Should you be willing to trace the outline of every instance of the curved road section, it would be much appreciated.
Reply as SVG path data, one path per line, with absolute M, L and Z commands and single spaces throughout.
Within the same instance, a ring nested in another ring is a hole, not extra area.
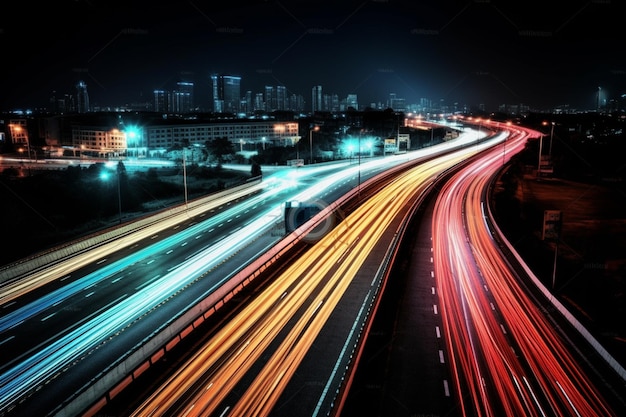
M 225 288 L 232 283 L 231 278 L 273 248 L 284 237 L 284 230 L 273 233 L 282 223 L 282 204 L 293 199 L 306 200 L 318 198 L 333 202 L 350 189 L 360 192 L 361 181 L 415 158 L 431 155 L 462 144 L 451 142 L 415 153 L 334 166 L 315 166 L 288 171 L 295 176 L 276 175 L 262 181 L 259 193 L 238 202 L 223 201 L 212 211 L 190 210 L 102 246 L 91 248 L 62 263 L 56 263 L 27 277 L 28 285 L 12 281 L 3 285 L 0 295 L 2 314 L 0 321 L 0 344 L 3 354 L 0 364 L 0 415 L 52 415 L 57 412 L 67 415 L 78 414 L 96 400 L 113 395 L 110 390 L 143 371 L 146 361 L 155 362 L 170 345 L 186 335 L 197 319 L 213 311 L 232 295 Z
M 185 363 L 133 412 L 132 416 L 209 416 L 294 415 L 325 416 L 337 409 L 338 394 L 345 385 L 366 325 L 387 276 L 385 260 L 401 225 L 439 176 L 481 149 L 475 146 L 424 162 L 400 174 L 376 194 L 367 199 L 337 226 L 297 259 L 247 306 L 223 326 Z M 332 332 L 331 343 L 320 343 L 320 334 L 330 328 Z
M 494 148 L 459 171 L 443 187 L 436 201 L 432 223 L 434 270 L 447 349 L 447 355 L 453 374 L 451 389 L 455 391 L 459 402 L 460 414 L 464 416 L 498 416 L 502 415 L 547 416 L 606 416 L 619 415 L 608 403 L 606 390 L 602 393 L 588 368 L 583 368 L 584 358 L 579 357 L 539 306 L 520 283 L 493 237 L 487 221 L 486 194 L 491 179 L 504 162 L 502 148 Z M 522 130 L 518 135 L 507 142 L 507 152 L 514 154 L 524 145 L 526 133 Z

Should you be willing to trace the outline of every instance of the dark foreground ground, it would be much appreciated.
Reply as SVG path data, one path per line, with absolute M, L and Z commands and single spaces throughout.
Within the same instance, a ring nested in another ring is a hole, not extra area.
M 626 365 L 626 281 L 626 197 L 622 191 L 623 186 L 605 181 L 582 182 L 546 177 L 538 179 L 534 170 L 521 169 L 515 174 L 516 180 L 504 180 L 515 185 L 503 188 L 500 182 L 494 201 L 499 225 L 517 250 L 536 275 L 601 343 L 622 366 Z M 560 234 L 556 240 L 543 239 L 544 210 L 560 210 L 562 222 Z
M 103 163 L 94 163 L 86 168 L 71 166 L 57 170 L 35 169 L 7 170 L 0 172 L 0 227 L 3 239 L 0 251 L 0 267 L 43 252 L 60 244 L 83 238 L 90 235 L 169 207 L 182 204 L 195 198 L 200 198 L 246 182 L 251 176 L 249 171 L 190 165 L 183 176 L 182 167 L 148 168 L 123 171 L 118 182 L 114 170 L 104 168 Z

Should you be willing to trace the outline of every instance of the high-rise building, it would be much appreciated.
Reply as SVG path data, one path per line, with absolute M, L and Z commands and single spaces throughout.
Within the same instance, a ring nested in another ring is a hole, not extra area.
M 85 82 L 81 80 L 77 83 L 76 88 L 77 92 L 76 93 L 76 111 L 79 113 L 86 113 L 90 111 L 89 102 L 89 98 L 87 90 L 87 86 Z
M 276 85 L 276 109 L 280 111 L 285 110 L 286 110 L 287 98 L 286 87 L 282 85 L 278 85 L 277 87 Z
M 246 91 L 244 100 L 245 102 L 245 109 L 241 109 L 241 111 L 245 113 L 246 115 L 250 115 L 253 114 L 254 110 L 254 105 L 253 100 L 252 91 L 248 90 L 249 91 Z
M 156 112 L 167 113 L 169 110 L 169 95 L 168 91 L 162 90 L 154 90 L 154 111 Z
M 75 107 L 76 98 L 73 94 L 65 93 L 59 97 L 56 91 L 54 91 L 50 99 L 51 108 L 52 112 L 58 114 L 62 113 L 66 114 L 72 112 Z
M 191 112 L 192 107 L 191 106 L 191 95 L 187 92 L 177 90 L 172 93 L 170 97 L 171 101 L 171 105 L 170 108 L 172 112 L 178 114 L 182 114 Z
M 303 96 L 301 95 L 292 94 L 289 98 L 289 109 L 292 111 L 299 112 L 303 112 L 305 109 L 305 101 Z
M 183 81 L 177 83 L 177 90 L 174 95 L 174 101 L 175 105 L 172 111 L 179 113 L 187 113 L 191 112 L 194 108 L 194 94 L 193 96 L 194 84 L 191 82 L 181 82 Z
M 348 97 L 346 97 L 346 104 L 348 107 L 352 107 L 353 109 L 358 110 L 359 108 L 359 101 L 356 94 L 348 94 Z
M 322 105 L 321 110 L 326 111 L 331 111 L 331 107 L 332 95 L 327 94 L 323 94 L 322 97 Z
M 389 93 L 389 96 L 388 107 L 396 111 L 406 111 L 406 100 L 403 98 L 398 97 L 396 93 Z
M 255 112 L 260 111 L 264 111 L 265 109 L 264 98 L 264 94 L 262 93 L 256 93 L 255 96 L 254 102 L 254 106 L 253 108 Z
M 322 111 L 323 109 L 323 104 L 322 87 L 321 85 L 317 85 L 312 88 L 312 97 L 311 106 L 312 112 L 318 111 Z
M 240 90 L 241 77 L 228 75 L 212 75 L 213 105 L 214 112 L 219 113 L 230 113 L 237 114 L 239 111 L 239 104 L 241 99 Z
M 267 112 L 271 112 L 275 110 L 276 110 L 276 99 L 274 89 L 274 87 L 267 84 L 264 88 L 264 97 L 265 109 L 263 109 Z

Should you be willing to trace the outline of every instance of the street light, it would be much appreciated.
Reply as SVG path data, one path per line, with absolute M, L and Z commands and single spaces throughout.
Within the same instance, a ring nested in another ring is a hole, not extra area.
M 295 141 L 296 153 L 296 160 L 300 161 L 299 160 L 299 139 L 300 137 L 298 136 Z M 299 163 L 298 161 L 297 163 Z
M 186 164 L 186 155 L 185 157 L 186 152 L 186 148 L 184 146 L 182 149 L 182 157 L 183 173 L 184 193 L 185 208 L 188 209 L 188 202 L 187 185 Z
M 552 147 L 553 139 L 555 122 L 554 121 L 550 122 L 544 121 L 542 123 L 543 126 L 547 126 L 549 122 L 551 125 L 550 133 L 549 152 L 549 156 L 551 159 Z
M 551 159 L 552 147 L 554 131 L 554 127 L 555 123 L 553 122 L 551 122 L 551 130 L 550 137 L 549 152 L 549 156 Z
M 503 143 L 503 160 L 502 164 L 504 168 L 505 163 L 506 149 L 506 145 L 507 137 L 505 136 Z M 510 121 L 506 123 L 508 127 L 509 126 L 512 125 Z
M 540 136 L 539 151 L 538 174 L 539 178 L 541 174 L 542 157 L 543 149 L 543 138 L 544 134 L 542 131 Z M 548 163 L 551 164 L 551 157 L 553 137 L 554 132 L 554 128 L 555 122 L 551 122 L 550 137 L 549 148 L 548 159 Z M 543 121 L 542 123 L 543 127 L 548 125 L 548 121 Z
M 123 223 L 122 222 L 122 212 L 121 197 L 120 176 L 120 171 L 121 171 L 119 163 L 118 163 L 116 171 L 117 171 L 117 185 L 118 199 L 119 219 L 119 224 Z
M 319 130 L 319 126 L 315 126 L 309 130 L 309 134 L 310 150 L 310 157 L 309 164 L 312 164 L 313 155 L 312 144 L 312 135 L 313 131 L 317 131 Z
M 541 176 L 541 159 L 542 155 L 543 139 L 543 134 L 541 134 L 540 137 L 539 150 L 538 161 L 538 165 L 537 176 L 539 180 Z
M 360 169 L 361 161 L 361 138 L 363 130 L 362 128 L 359 134 L 358 145 L 358 195 L 359 201 L 360 199 L 360 194 L 361 174 L 361 167 Z

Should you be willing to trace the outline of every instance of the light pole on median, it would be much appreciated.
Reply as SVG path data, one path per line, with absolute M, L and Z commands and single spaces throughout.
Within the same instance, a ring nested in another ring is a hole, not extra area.
M 185 155 L 186 151 L 186 147 L 182 147 L 182 156 L 183 174 L 184 196 L 185 208 L 188 209 L 188 200 L 187 185 L 186 164 L 186 157 Z
M 362 128 L 359 134 L 358 147 L 358 197 L 360 201 L 360 194 L 361 174 L 361 167 L 360 169 L 361 161 L 361 139 L 363 131 L 363 129 Z
M 312 135 L 313 131 L 317 131 L 319 130 L 319 126 L 315 126 L 309 130 L 309 135 L 310 149 L 310 153 L 309 164 L 312 164 L 313 157 L 312 140 Z
M 122 222 L 122 215 L 121 194 L 120 177 L 121 169 L 119 164 L 118 162 L 117 171 L 117 182 L 118 200 L 119 220 L 119 224 L 123 223 Z
M 299 161 L 299 146 L 300 136 L 297 136 L 295 140 L 296 154 L 296 160 Z M 296 163 L 299 164 L 299 162 Z M 293 139 L 292 140 L 293 142 Z

